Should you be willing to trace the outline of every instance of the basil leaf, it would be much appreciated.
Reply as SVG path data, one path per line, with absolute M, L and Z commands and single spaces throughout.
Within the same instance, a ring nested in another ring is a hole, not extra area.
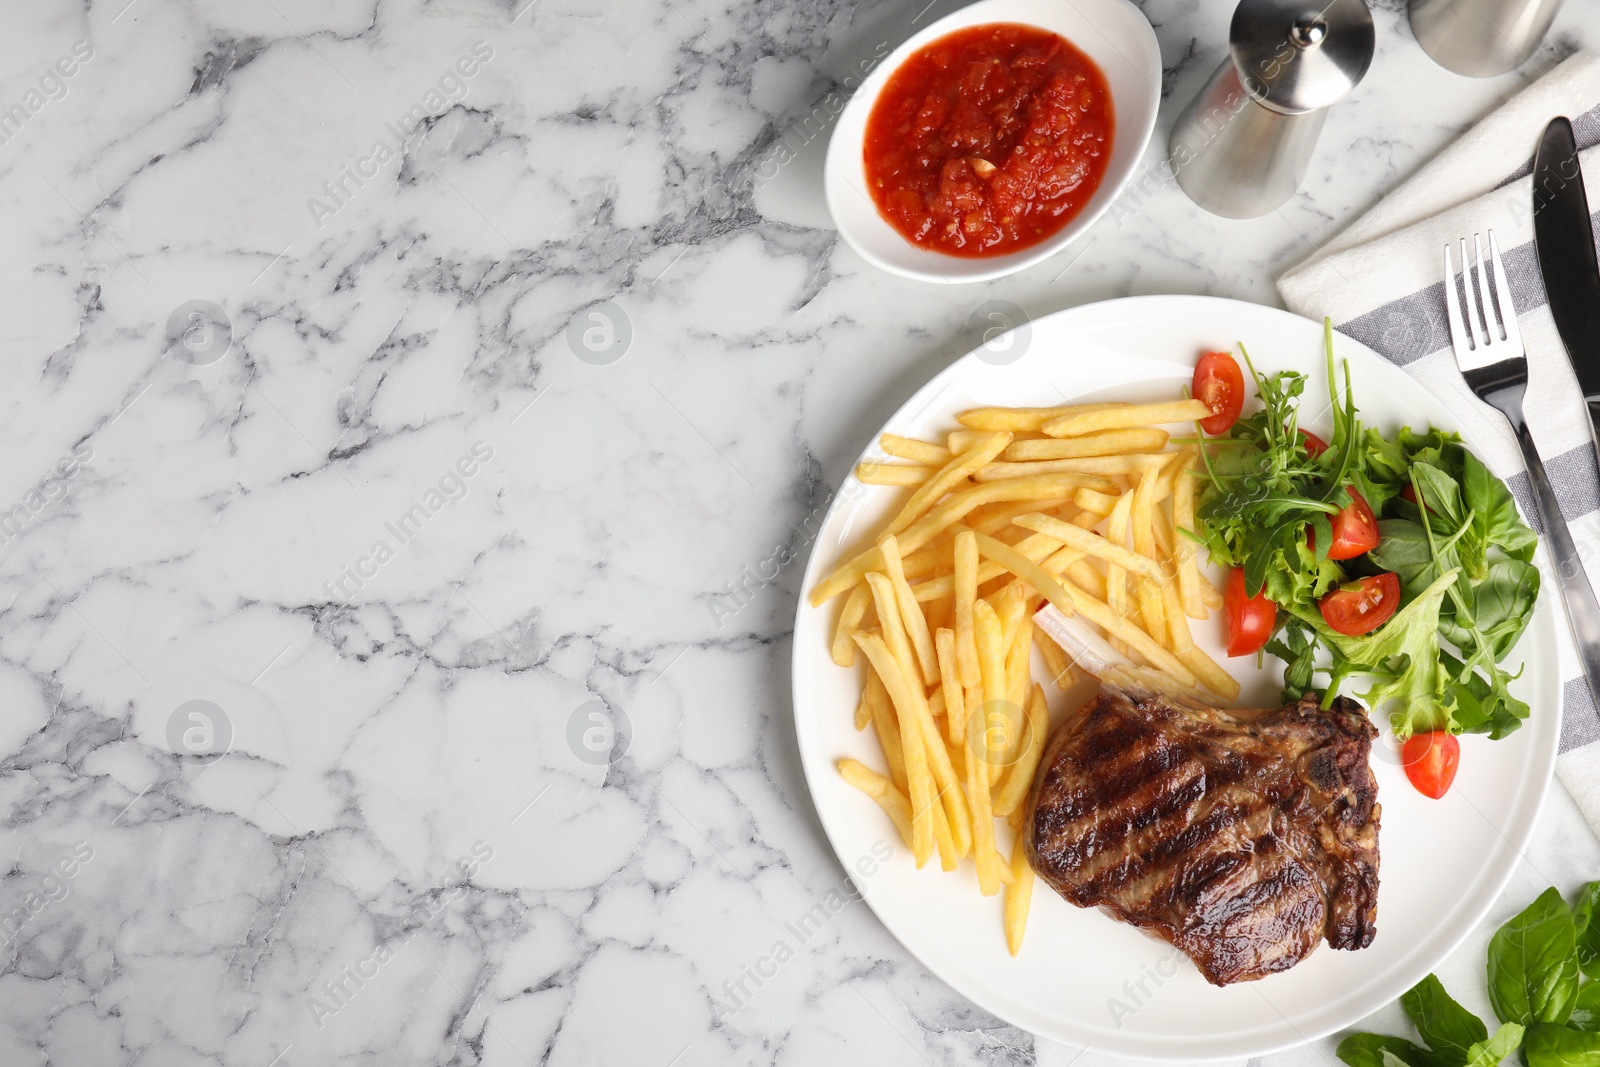
M 1525 1028 L 1516 1023 L 1504 1023 L 1492 1037 L 1471 1046 L 1467 1051 L 1464 1067 L 1499 1067 L 1502 1061 L 1522 1044 Z
M 1392 1067 L 1397 1062 L 1405 1067 L 1443 1067 L 1441 1061 L 1427 1050 L 1403 1038 L 1367 1033 L 1356 1033 L 1342 1040 L 1335 1051 L 1339 1058 L 1351 1067 Z
M 1419 504 L 1447 520 L 1452 528 L 1460 525 L 1465 513 L 1462 506 L 1461 488 L 1457 481 L 1439 467 L 1425 462 L 1413 463 L 1410 473 L 1417 485 L 1419 492 Z
M 1489 998 L 1497 1016 L 1502 1022 L 1562 1024 L 1569 1018 L 1578 994 L 1578 973 L 1575 919 L 1557 889 L 1550 887 L 1527 908 L 1495 932 L 1488 949 L 1487 964 Z
M 1532 565 L 1513 558 L 1499 559 L 1489 567 L 1485 579 L 1473 589 L 1473 620 L 1476 627 L 1489 642 L 1497 662 L 1508 654 L 1530 621 L 1540 587 L 1540 572 Z
M 1378 522 L 1380 542 L 1369 554 L 1369 558 L 1382 569 L 1395 572 L 1399 576 L 1406 599 L 1414 598 L 1437 578 L 1438 572 L 1426 533 L 1420 524 L 1404 519 L 1385 519 Z
M 1577 955 L 1580 971 L 1592 979 L 1600 975 L 1600 881 L 1588 883 L 1581 891 L 1573 907 L 1575 925 L 1577 932 Z M 1595 1000 L 1600 1004 L 1600 987 L 1596 987 Z M 1584 1029 L 1600 1028 L 1584 1026 Z
M 1567 1025 L 1580 1030 L 1595 1032 L 1600 1032 L 1600 982 L 1587 982 L 1580 987 L 1576 1003 Z
M 1401 997 L 1401 1005 L 1426 1044 L 1435 1052 L 1448 1053 L 1461 1059 L 1469 1058 L 1469 1051 L 1475 1044 L 1486 1041 L 1489 1036 L 1485 1023 L 1453 999 L 1436 976 L 1430 974 Z
M 1514 498 L 1503 481 L 1488 472 L 1476 458 L 1464 450 L 1467 466 L 1464 476 L 1471 475 L 1473 497 L 1467 498 L 1466 505 L 1482 517 L 1487 544 L 1498 547 L 1508 555 L 1525 562 L 1531 561 L 1533 550 L 1537 542 L 1537 536 L 1523 520 L 1517 509 Z M 1474 466 L 1481 471 L 1481 475 L 1473 470 Z
M 1524 1052 L 1529 1067 L 1600 1067 L 1600 1033 L 1575 1030 L 1563 1026 L 1547 1024 L 1535 1024 L 1529 1030 Z

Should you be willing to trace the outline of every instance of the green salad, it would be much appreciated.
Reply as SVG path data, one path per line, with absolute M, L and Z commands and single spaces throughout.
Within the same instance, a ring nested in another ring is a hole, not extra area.
M 1306 377 L 1293 371 L 1259 375 L 1240 345 L 1261 409 L 1232 421 L 1225 434 L 1202 437 L 1203 490 L 1192 536 L 1205 545 L 1214 561 L 1233 569 L 1225 596 L 1230 655 L 1270 652 L 1286 662 L 1286 700 L 1320 689 L 1325 707 L 1358 675 L 1368 687 L 1354 694 L 1375 710 L 1388 711 L 1394 734 L 1412 749 L 1439 747 L 1453 778 L 1459 733 L 1484 733 L 1498 739 L 1517 729 L 1530 710 L 1508 690 L 1517 675 L 1502 665 L 1531 619 L 1541 579 L 1531 561 L 1538 537 L 1521 519 L 1509 489 L 1451 432 L 1404 428 L 1391 437 L 1361 424 L 1346 366 L 1335 366 L 1331 327 L 1325 327 L 1332 432 L 1326 441 L 1300 426 Z M 1204 394 L 1196 393 L 1217 411 L 1215 384 Z

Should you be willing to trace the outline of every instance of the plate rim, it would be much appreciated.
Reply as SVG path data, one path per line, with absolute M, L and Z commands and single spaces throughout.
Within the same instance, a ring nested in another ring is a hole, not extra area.
M 1533 795 L 1519 794 L 1526 814 L 1514 827 L 1498 827 L 1504 846 L 1492 855 L 1510 859 L 1488 878 L 1486 891 L 1469 913 L 1470 919 L 1431 939 L 1431 949 L 1403 957 L 1393 971 L 1407 980 L 1391 997 L 1369 1004 L 1346 1020 L 1303 1030 L 1285 1017 L 1295 1036 L 1255 1045 L 1196 1051 L 1093 1045 L 1062 1030 L 1044 1033 L 1020 1021 L 984 993 L 971 993 L 963 982 L 913 949 L 901 932 L 902 919 L 879 908 L 871 885 L 857 885 L 858 892 L 881 924 L 909 955 L 957 994 L 1008 1024 L 1045 1039 L 1094 1047 L 1099 1051 L 1146 1062 L 1204 1062 L 1224 1057 L 1264 1055 L 1306 1045 L 1345 1028 L 1393 1001 L 1457 949 L 1482 923 L 1517 871 L 1516 856 L 1524 852 L 1547 802 L 1559 749 L 1562 708 L 1558 698 L 1545 715 L 1553 717 L 1544 749 L 1532 752 Z M 802 579 L 792 630 L 795 635 L 790 654 L 790 688 L 797 747 L 808 794 L 833 853 L 850 878 L 849 860 L 835 836 L 829 816 L 818 801 L 809 753 L 815 740 L 801 718 L 800 689 L 803 679 L 801 619 L 808 607 L 806 592 L 815 584 L 824 556 L 821 537 L 814 540 Z M 1143 321 L 1153 321 L 1152 314 L 1137 314 L 1144 307 L 1198 304 L 1284 318 L 1320 329 L 1322 324 L 1282 308 L 1232 298 L 1194 294 L 1150 294 L 1095 301 L 1055 311 L 1024 324 L 1034 329 L 1046 321 L 1069 320 L 1124 308 Z M 981 360 L 975 348 L 945 366 L 917 387 L 873 433 L 856 461 L 870 459 L 877 436 L 934 397 L 962 367 Z M 1552 641 L 1551 647 L 1528 646 L 1527 666 L 1555 670 L 1555 688 L 1560 688 L 1558 655 Z M 838 510 L 853 502 L 843 490 L 854 476 L 853 463 L 817 530 L 828 528 Z M 1396 371 L 1406 373 L 1359 340 L 1335 330 L 1342 341 Z M 1542 595 L 1534 613 L 1546 617 L 1545 625 L 1559 625 L 1559 608 Z M 1183 1042 L 1182 1035 L 1161 1041 Z

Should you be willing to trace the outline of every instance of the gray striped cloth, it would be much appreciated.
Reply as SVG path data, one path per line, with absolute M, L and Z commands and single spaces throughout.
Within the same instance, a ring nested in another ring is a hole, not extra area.
M 1483 444 L 1483 461 L 1507 480 L 1532 524 L 1539 526 L 1519 450 L 1503 418 L 1473 398 L 1455 367 L 1449 343 L 1441 259 L 1443 246 L 1493 230 L 1500 244 L 1531 367 L 1526 409 L 1529 423 L 1591 577 L 1600 588 L 1600 476 L 1581 395 L 1551 317 L 1532 242 L 1531 159 L 1537 139 L 1550 117 L 1571 117 L 1580 144 L 1589 202 L 1600 205 L 1600 58 L 1587 52 L 1575 55 L 1488 116 L 1316 254 L 1281 277 L 1278 288 L 1289 310 L 1316 319 L 1330 315 L 1337 329 L 1403 367 L 1455 411 L 1469 437 Z M 1565 625 L 1559 634 L 1564 700 L 1559 775 L 1598 833 L 1600 825 L 1600 719 L 1581 672 Z M 1554 595 L 1554 569 L 1541 559 L 1546 595 Z

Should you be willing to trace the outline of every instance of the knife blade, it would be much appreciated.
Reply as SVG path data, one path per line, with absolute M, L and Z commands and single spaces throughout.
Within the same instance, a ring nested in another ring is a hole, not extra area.
M 1537 256 L 1552 315 L 1586 400 L 1593 426 L 1600 434 L 1600 272 L 1590 214 L 1573 130 L 1569 119 L 1560 116 L 1549 123 L 1539 141 L 1533 168 L 1533 218 Z

